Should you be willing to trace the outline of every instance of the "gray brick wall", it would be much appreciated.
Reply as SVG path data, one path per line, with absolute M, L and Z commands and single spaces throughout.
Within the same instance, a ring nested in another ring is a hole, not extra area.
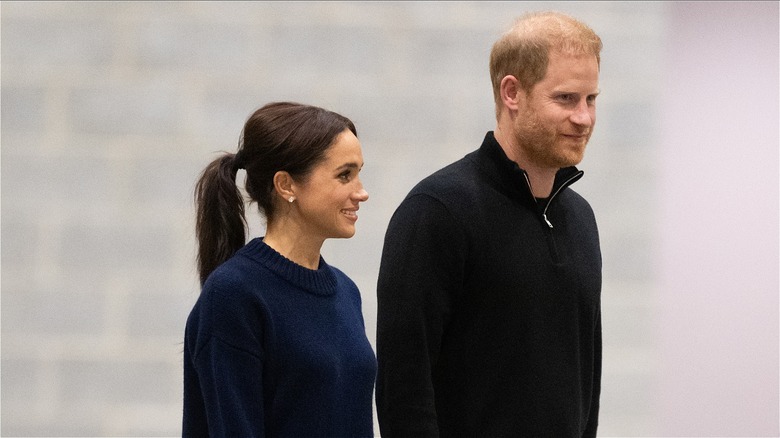
M 653 435 L 652 386 L 654 375 L 652 242 L 653 206 L 648 203 L 656 171 L 652 154 L 665 10 L 664 2 L 81 2 L 1 2 L 2 92 L 2 435 L 176 436 L 180 434 L 182 333 L 185 319 L 198 294 L 194 262 L 192 190 L 197 174 L 218 150 L 234 150 L 244 120 L 255 108 L 271 100 L 295 100 L 324 106 L 350 116 L 357 124 L 367 162 L 362 176 L 372 199 L 364 206 L 354 239 L 326 242 L 324 257 L 354 278 L 362 290 L 369 338 L 373 343 L 375 327 L 375 286 L 383 234 L 394 208 L 417 180 L 475 148 L 494 123 L 487 59 L 492 41 L 518 14 L 531 9 L 560 9 L 590 22 L 604 40 L 599 123 L 582 167 L 587 175 L 575 188 L 592 202 L 600 222 L 605 264 L 604 292 L 605 362 L 601 428 L 603 436 Z M 261 221 L 251 218 L 253 234 L 262 233 Z

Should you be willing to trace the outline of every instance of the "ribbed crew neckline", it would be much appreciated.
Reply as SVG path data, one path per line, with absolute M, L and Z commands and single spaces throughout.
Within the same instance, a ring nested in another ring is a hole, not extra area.
M 335 294 L 337 283 L 335 272 L 325 261 L 321 255 L 318 269 L 314 270 L 306 268 L 290 260 L 266 244 L 260 236 L 249 241 L 241 250 L 244 255 L 258 262 L 277 275 L 299 288 L 313 294 L 326 296 Z

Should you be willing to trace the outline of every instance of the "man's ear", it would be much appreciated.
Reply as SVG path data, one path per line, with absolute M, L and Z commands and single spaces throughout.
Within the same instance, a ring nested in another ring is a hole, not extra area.
M 275 192 L 279 196 L 286 201 L 292 202 L 288 200 L 295 197 L 294 181 L 291 175 L 286 171 L 277 171 L 274 175 L 273 180 Z
M 512 111 L 517 111 L 521 99 L 524 99 L 525 95 L 523 90 L 521 87 L 517 78 L 511 75 L 507 75 L 502 80 L 500 86 L 500 95 L 503 105 L 508 109 Z

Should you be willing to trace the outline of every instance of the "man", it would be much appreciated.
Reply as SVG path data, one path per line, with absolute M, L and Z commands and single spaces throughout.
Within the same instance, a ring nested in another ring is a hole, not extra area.
M 409 193 L 392 217 L 385 239 L 378 282 L 377 355 L 378 359 L 377 408 L 382 438 L 422 436 L 559 437 L 595 436 L 598 422 L 601 366 L 601 258 L 596 221 L 588 203 L 568 187 L 583 175 L 574 166 L 580 162 L 594 126 L 601 44 L 600 38 L 586 25 L 559 13 L 536 13 L 524 16 L 494 44 L 489 62 L 498 119 L 495 130 L 487 133 L 480 148 L 423 180 Z

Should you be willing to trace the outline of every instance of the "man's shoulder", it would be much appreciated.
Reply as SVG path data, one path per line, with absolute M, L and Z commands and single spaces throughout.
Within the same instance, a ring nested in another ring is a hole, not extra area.
M 448 197 L 455 193 L 462 193 L 468 190 L 479 179 L 476 174 L 477 168 L 474 162 L 473 157 L 474 153 L 470 153 L 465 156 L 435 171 L 424 178 L 417 183 L 408 194 L 407 198 L 416 195 L 428 195 L 437 198 Z

